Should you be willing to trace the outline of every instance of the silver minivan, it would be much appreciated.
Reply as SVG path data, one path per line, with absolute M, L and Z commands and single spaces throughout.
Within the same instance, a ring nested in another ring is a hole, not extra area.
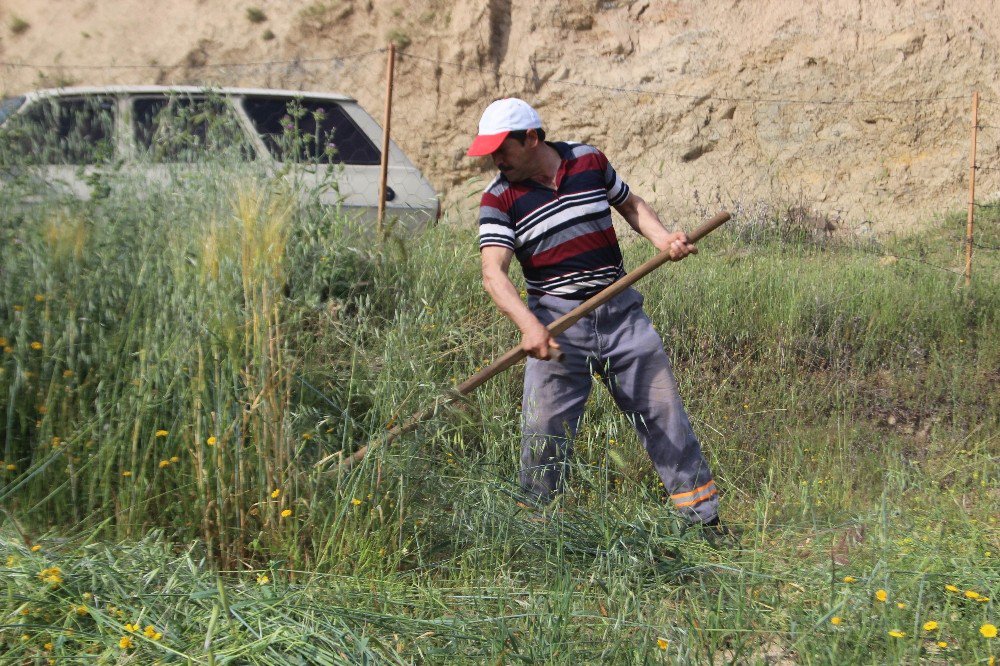
M 340 207 L 348 216 L 373 225 L 378 210 L 382 129 L 354 99 L 336 94 L 245 88 L 209 88 L 186 86 L 105 86 L 40 90 L 0 100 L 0 140 L 17 165 L 38 172 L 48 184 L 65 194 L 84 199 L 93 197 L 106 181 L 100 176 L 110 168 L 129 170 L 139 168 L 151 181 L 168 182 L 174 174 L 197 170 L 213 159 L 253 161 L 264 165 L 270 173 L 286 175 L 323 204 Z M 441 208 L 436 191 L 393 141 L 389 143 L 386 216 L 389 223 L 396 223 L 406 232 L 416 231 L 437 219 Z

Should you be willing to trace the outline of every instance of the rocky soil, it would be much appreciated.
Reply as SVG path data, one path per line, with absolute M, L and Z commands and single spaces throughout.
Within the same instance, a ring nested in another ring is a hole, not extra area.
M 252 0 L 233 3 L 211 0 L 149 3 L 143 0 L 5 0 L 0 7 L 0 83 L 3 94 L 52 85 L 122 83 L 206 83 L 335 91 L 355 96 L 379 119 L 384 97 L 385 53 L 370 53 L 393 41 L 402 48 L 395 79 L 393 137 L 435 184 L 464 223 L 473 223 L 477 194 L 491 175 L 490 164 L 463 157 L 482 108 L 496 96 L 519 95 L 538 106 L 551 138 L 589 141 L 603 148 L 634 189 L 671 216 L 682 219 L 721 206 L 760 205 L 805 211 L 812 224 L 876 231 L 915 230 L 967 204 L 972 90 L 981 93 L 979 164 L 997 166 L 1000 143 L 1000 13 L 992 0 L 658 1 L 388 0 Z M 977 177 L 977 198 L 984 202 L 1000 196 L 1000 171 L 981 170 Z

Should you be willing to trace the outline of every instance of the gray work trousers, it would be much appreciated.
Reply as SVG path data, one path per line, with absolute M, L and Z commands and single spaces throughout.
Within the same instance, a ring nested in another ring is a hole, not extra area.
M 522 443 L 520 481 L 523 490 L 533 499 L 544 504 L 563 488 L 572 446 L 591 388 L 593 374 L 599 376 L 624 414 L 629 418 L 678 512 L 689 522 L 706 522 L 718 516 L 718 497 L 714 479 L 686 415 L 663 343 L 642 308 L 643 297 L 630 288 L 583 318 L 556 339 L 565 355 L 562 363 L 529 358 L 526 365 L 522 409 Z M 581 303 L 547 295 L 529 297 L 528 306 L 546 326 Z

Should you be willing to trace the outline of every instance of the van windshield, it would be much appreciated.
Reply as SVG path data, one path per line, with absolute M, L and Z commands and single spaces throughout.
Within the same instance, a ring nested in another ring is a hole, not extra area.
M 134 131 L 137 146 L 154 162 L 203 162 L 210 156 L 222 158 L 229 156 L 246 159 L 252 156 L 252 151 L 232 108 L 220 97 L 194 97 L 171 95 L 157 95 L 134 100 L 132 110 Z
M 280 97 L 253 97 L 244 98 L 243 105 L 256 130 L 275 159 L 282 162 L 299 162 L 329 164 L 379 165 L 382 153 L 340 106 L 330 100 L 291 99 Z
M 112 96 L 89 96 L 78 98 L 49 98 L 35 101 L 22 113 L 12 117 L 5 127 L 5 143 L 11 151 L 10 158 L 23 164 L 71 164 L 75 165 L 105 163 L 113 157 L 116 102 Z

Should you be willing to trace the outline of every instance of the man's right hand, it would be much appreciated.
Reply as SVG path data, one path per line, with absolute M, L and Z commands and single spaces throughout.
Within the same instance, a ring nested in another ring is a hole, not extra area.
M 540 359 L 547 360 L 553 357 L 551 350 L 560 348 L 546 328 L 537 318 L 523 301 L 508 275 L 509 266 L 513 256 L 513 251 L 505 247 L 487 246 L 481 249 L 482 271 L 484 287 L 501 311 L 516 324 L 522 333 L 522 347 L 529 356 Z
M 551 348 L 559 349 L 559 345 L 551 335 L 546 327 L 536 320 L 536 325 L 529 327 L 522 331 L 522 347 L 529 356 L 543 360 L 549 360 L 552 356 Z

